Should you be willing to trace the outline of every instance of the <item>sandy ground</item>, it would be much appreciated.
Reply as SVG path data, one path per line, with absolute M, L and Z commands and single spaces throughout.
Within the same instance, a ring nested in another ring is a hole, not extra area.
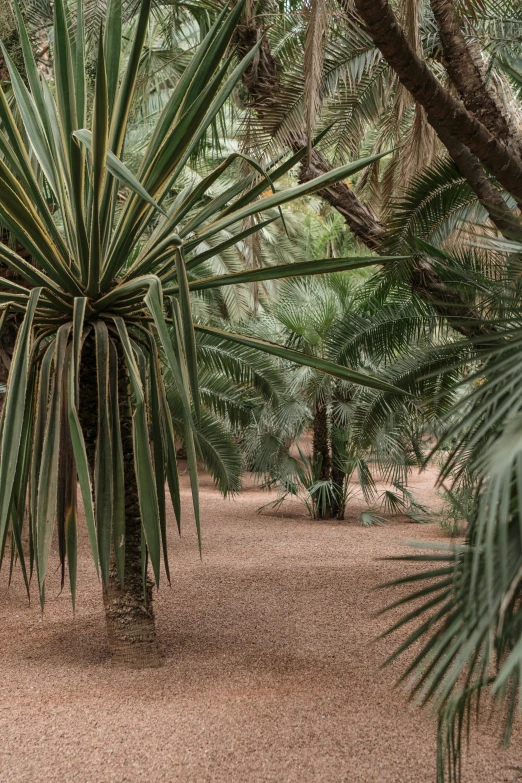
M 5 573 L 0 580 L 0 781 L 22 783 L 188 782 L 258 783 L 433 783 L 435 726 L 429 715 L 408 704 L 404 692 L 393 687 L 401 667 L 379 669 L 392 643 L 375 639 L 391 620 L 374 615 L 387 599 L 372 587 L 401 573 L 404 567 L 378 558 L 403 552 L 406 540 L 441 538 L 440 528 L 395 520 L 381 528 L 365 529 L 356 523 L 310 522 L 297 505 L 275 515 L 255 513 L 268 497 L 251 486 L 236 500 L 223 500 L 203 476 L 204 560 L 199 561 L 187 487 L 184 491 L 185 521 L 183 538 L 171 537 L 173 585 L 162 587 L 156 601 L 158 631 L 167 656 L 163 669 L 127 673 L 110 669 L 99 588 L 87 555 L 82 558 L 75 618 L 67 594 L 58 595 L 58 582 L 50 586 L 44 621 L 35 602 L 29 607 L 18 578 L 7 593 Z M 492 726 L 475 731 L 472 756 L 465 767 L 464 783 L 487 783 L 521 780 L 513 766 L 522 766 L 522 744 L 518 733 L 510 750 L 502 751 Z M 432 499 L 433 476 L 416 479 L 419 499 Z

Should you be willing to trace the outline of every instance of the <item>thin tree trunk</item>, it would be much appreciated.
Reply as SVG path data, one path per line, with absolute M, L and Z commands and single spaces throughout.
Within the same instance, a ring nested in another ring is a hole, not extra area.
M 343 520 L 345 515 L 344 488 L 346 477 L 345 473 L 339 465 L 341 456 L 339 453 L 334 439 L 332 439 L 332 458 L 331 479 L 334 496 L 331 508 L 331 516 L 336 519 Z
M 141 519 L 134 466 L 132 434 L 132 420 L 128 390 L 128 380 L 124 362 L 119 360 L 119 400 L 121 433 L 124 459 L 125 493 L 125 564 L 123 589 L 120 585 L 115 566 L 111 564 L 109 581 L 103 592 L 108 637 L 113 665 L 126 668 L 146 668 L 161 666 L 162 660 L 155 629 L 152 599 L 152 584 L 147 576 L 145 592 L 142 565 L 142 548 Z M 84 344 L 80 377 L 80 415 L 91 472 L 94 476 L 97 431 L 98 427 L 98 400 L 95 345 L 94 337 L 89 335 Z
M 343 520 L 345 515 L 345 496 L 346 468 L 345 449 L 342 448 L 340 441 L 343 431 L 346 430 L 346 423 L 343 423 L 334 405 L 331 416 L 330 440 L 331 444 L 331 482 L 334 495 L 331 508 L 331 516 L 336 519 Z M 340 386 L 335 381 L 336 395 L 336 399 L 340 398 Z M 343 396 L 345 401 L 349 398 L 346 392 Z
M 315 405 L 313 417 L 313 459 L 314 465 L 320 465 L 318 478 L 323 481 L 328 481 L 331 477 L 331 462 L 329 438 L 328 413 L 326 402 L 318 400 Z M 320 504 L 316 504 L 316 510 L 319 518 L 327 518 L 329 515 L 328 510 L 322 508 Z

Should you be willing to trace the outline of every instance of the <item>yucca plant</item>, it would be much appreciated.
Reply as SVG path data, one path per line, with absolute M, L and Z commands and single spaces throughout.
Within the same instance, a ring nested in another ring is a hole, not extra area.
M 106 29 L 99 36 L 95 91 L 91 102 L 86 87 L 83 3 L 77 0 L 74 16 L 62 0 L 54 1 L 53 58 L 54 84 L 49 84 L 38 72 L 19 7 L 16 11 L 25 63 L 26 83 L 4 48 L 14 99 L 11 103 L 0 89 L 0 221 L 31 256 L 32 263 L 0 244 L 0 258 L 21 280 L 1 279 L 2 324 L 11 310 L 23 315 L 8 380 L 0 444 L 0 551 L 19 563 L 28 589 L 35 569 L 42 606 L 53 538 L 57 530 L 63 582 L 67 564 L 73 603 L 75 599 L 78 550 L 77 485 L 81 494 L 92 553 L 103 584 L 109 637 L 114 659 L 136 666 L 159 662 L 152 612 L 152 581 L 148 577 L 149 560 L 155 585 L 159 585 L 162 560 L 168 578 L 165 497 L 166 478 L 179 525 L 180 503 L 173 424 L 166 399 L 164 372 L 173 380 L 179 394 L 198 532 L 199 524 L 195 439 L 196 423 L 200 417 L 195 330 L 310 365 L 358 383 L 387 389 L 386 383 L 282 347 L 192 324 L 190 290 L 365 265 L 370 258 L 319 261 L 188 282 L 187 271 L 261 226 L 234 230 L 245 219 L 321 188 L 364 167 L 369 161 L 356 162 L 301 187 L 257 198 L 298 161 L 305 151 L 273 164 L 269 178 L 257 167 L 214 198 L 206 197 L 207 190 L 235 161 L 234 154 L 198 183 L 178 191 L 176 184 L 184 167 L 255 54 L 255 50 L 233 69 L 229 43 L 243 4 L 225 8 L 193 56 L 160 115 L 136 174 L 123 164 L 122 156 L 150 10 L 150 0 L 142 0 L 135 20 L 130 54 L 123 65 L 120 53 L 122 22 L 120 0 L 108 2 Z M 29 555 L 24 552 L 24 521 L 26 501 L 29 509 Z M 197 251 L 205 240 L 211 240 L 211 250 Z M 225 228 L 230 230 L 221 243 L 214 241 Z

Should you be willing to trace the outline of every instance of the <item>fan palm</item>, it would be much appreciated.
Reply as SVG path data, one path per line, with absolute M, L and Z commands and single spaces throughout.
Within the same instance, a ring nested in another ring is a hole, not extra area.
M 270 334 L 276 341 L 345 366 L 377 372 L 409 395 L 359 389 L 341 380 L 323 375 L 308 367 L 294 368 L 286 364 L 284 373 L 285 387 L 274 400 L 256 407 L 255 419 L 242 435 L 249 465 L 267 478 L 267 484 L 278 487 L 283 496 L 294 494 L 301 488 L 314 515 L 343 517 L 349 477 L 354 471 L 358 473 L 365 499 L 373 505 L 376 499 L 375 468 L 397 491 L 388 490 L 381 498 L 386 508 L 403 509 L 412 503 L 406 488 L 409 470 L 423 462 L 424 442 L 428 434 L 438 427 L 441 414 L 448 408 L 459 373 L 447 370 L 447 352 L 451 347 L 449 334 L 431 308 L 396 288 L 374 305 L 375 281 L 362 282 L 355 272 L 282 282 L 275 298 L 260 316 L 246 325 L 249 334 Z M 293 455 L 292 450 L 310 427 L 313 432 L 312 459 Z
M 225 54 L 242 6 L 223 10 L 188 65 L 159 116 L 135 176 L 121 160 L 150 10 L 150 0 L 143 0 L 133 24 L 132 47 L 124 64 L 121 59 L 122 4 L 117 0 L 108 3 L 106 31 L 99 37 L 94 98 L 91 106 L 86 88 L 83 3 L 78 0 L 75 20 L 62 0 L 55 0 L 53 21 L 54 89 L 38 72 L 20 10 L 16 7 L 28 87 L 4 47 L 15 103 L 23 124 L 22 134 L 4 94 L 0 89 L 0 179 L 2 190 L 0 221 L 32 256 L 32 263 L 5 245 L 0 245 L 0 258 L 23 282 L 1 279 L 2 324 L 10 311 L 23 315 L 8 379 L 0 446 L 0 537 L 2 556 L 10 534 L 12 559 L 18 558 L 27 587 L 34 566 L 43 607 L 53 535 L 57 527 L 63 581 L 67 562 L 72 596 L 75 601 L 78 548 L 77 481 L 81 492 L 91 550 L 103 584 L 109 636 L 114 658 L 135 665 L 158 661 L 147 566 L 150 561 L 154 584 L 159 585 L 162 558 L 168 576 L 165 498 L 166 476 L 178 521 L 180 505 L 172 420 L 166 400 L 164 366 L 168 369 L 179 396 L 198 532 L 199 524 L 195 440 L 196 424 L 200 416 L 195 329 L 360 382 L 384 389 L 390 385 L 282 347 L 192 324 L 190 291 L 261 279 L 366 265 L 369 259 L 325 260 L 188 282 L 187 271 L 242 237 L 234 234 L 200 252 L 201 244 L 238 225 L 249 216 L 275 208 L 364 167 L 370 160 L 348 165 L 315 182 L 258 199 L 268 186 L 285 174 L 305 152 L 274 162 L 269 179 L 256 167 L 215 198 L 206 197 L 207 190 L 238 158 L 233 154 L 203 180 L 176 193 L 175 185 L 186 163 L 256 53 L 252 51 L 234 70 Z M 26 497 L 29 505 L 29 561 L 27 565 L 22 538 Z

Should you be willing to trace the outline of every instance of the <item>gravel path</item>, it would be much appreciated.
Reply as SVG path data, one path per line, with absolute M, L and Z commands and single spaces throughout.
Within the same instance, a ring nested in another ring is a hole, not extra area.
M 402 552 L 407 539 L 440 537 L 440 528 L 393 521 L 381 528 L 366 529 L 350 520 L 343 524 L 310 522 L 298 506 L 283 507 L 283 513 L 256 515 L 256 509 L 268 499 L 251 485 L 237 500 L 223 500 L 202 477 L 204 560 L 199 561 L 187 487 L 184 491 L 185 522 L 183 539 L 171 536 L 173 587 L 163 586 L 156 601 L 157 625 L 168 659 L 163 669 L 129 673 L 110 670 L 99 588 L 87 556 L 81 559 L 76 617 L 72 615 L 68 594 L 58 595 L 58 577 L 49 586 L 45 617 L 42 623 L 35 596 L 29 608 L 18 577 L 7 593 L 5 573 L 0 581 L 0 782 L 5 783 L 110 783 L 178 783 L 434 783 L 434 725 L 429 715 L 409 705 L 403 692 L 393 687 L 401 667 L 378 668 L 391 648 L 390 641 L 374 641 L 391 619 L 374 616 L 386 599 L 372 587 L 401 573 L 402 565 L 377 560 L 381 557 Z M 465 769 L 465 783 L 491 783 L 520 780 L 512 766 L 522 766 L 522 746 L 519 733 L 509 751 L 500 750 L 493 726 L 476 731 L 472 757 Z M 417 478 L 418 498 L 429 499 L 433 477 Z

